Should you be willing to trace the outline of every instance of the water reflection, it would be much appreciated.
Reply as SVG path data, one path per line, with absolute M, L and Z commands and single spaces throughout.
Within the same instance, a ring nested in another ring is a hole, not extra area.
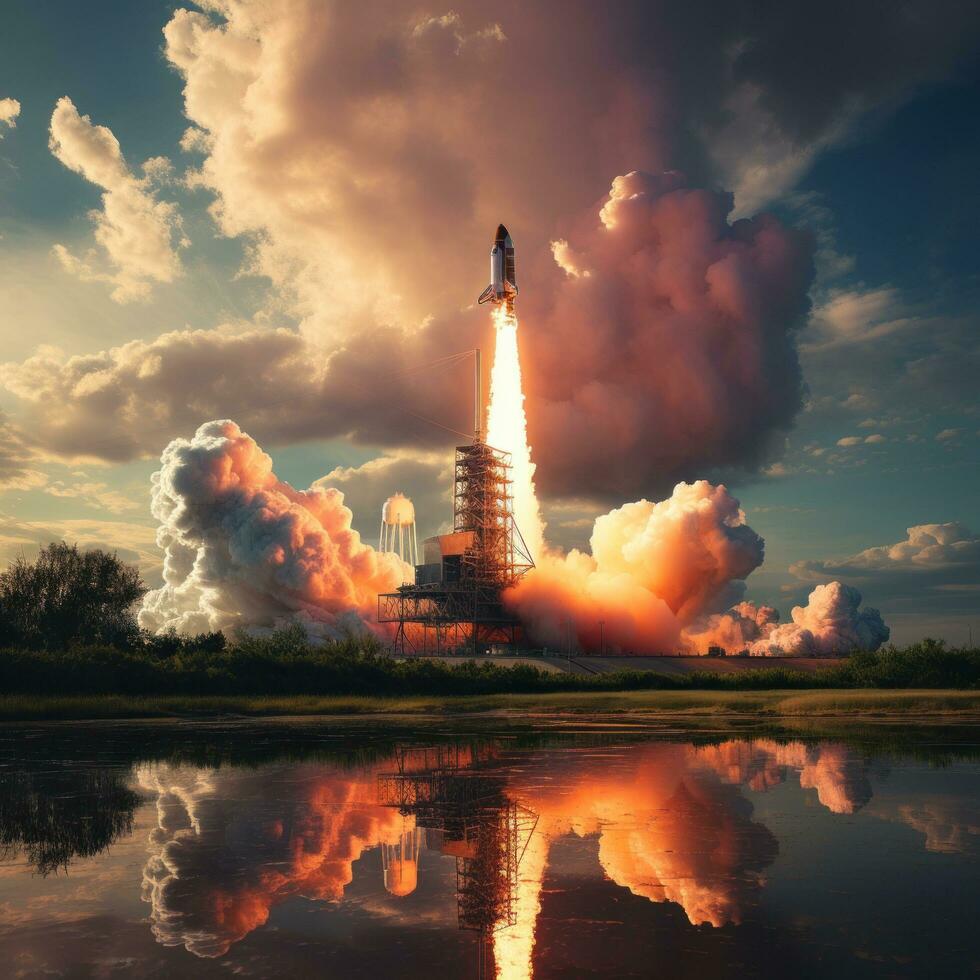
M 839 741 L 734 738 L 693 741 L 560 735 L 530 738 L 413 739 L 327 746 L 317 740 L 306 752 L 291 742 L 279 762 L 266 750 L 259 765 L 223 764 L 182 751 L 127 766 L 116 756 L 101 767 L 39 758 L 43 751 L 5 763 L 0 788 L 0 841 L 5 848 L 0 884 L 17 898 L 12 874 L 24 865 L 41 874 L 82 861 L 96 861 L 113 840 L 138 833 L 145 841 L 140 867 L 134 869 L 155 943 L 195 962 L 235 960 L 235 948 L 273 923 L 294 920 L 297 900 L 315 904 L 321 916 L 357 915 L 360 929 L 444 930 L 445 919 L 424 911 L 453 900 L 456 926 L 475 937 L 460 961 L 474 973 L 514 978 L 560 974 L 554 936 L 563 928 L 547 910 L 553 893 L 574 894 L 574 881 L 601 881 L 645 905 L 651 926 L 678 922 L 654 916 L 672 909 L 694 930 L 686 942 L 725 955 L 708 937 L 725 934 L 730 947 L 780 923 L 773 949 L 803 941 L 798 910 L 784 908 L 788 886 L 775 870 L 781 863 L 824 887 L 819 855 L 799 832 L 786 836 L 814 806 L 831 822 L 819 826 L 827 847 L 858 818 L 915 835 L 916 849 L 883 847 L 881 864 L 955 854 L 975 861 L 980 832 L 976 765 L 967 765 L 960 791 L 939 792 L 921 762 Z M 604 934 L 616 934 L 616 922 L 590 907 L 580 914 L 597 915 Z M 578 841 L 578 871 L 568 880 L 569 843 Z M 271 961 L 262 975 L 289 975 L 289 968 Z M 588 968 L 601 975 L 606 950 Z M 142 827 L 134 832 L 134 815 L 140 806 Z M 384 898 L 364 898 L 375 887 Z
M 5 768 L 0 785 L 0 862 L 21 852 L 35 871 L 43 876 L 62 870 L 66 871 L 73 860 L 101 854 L 117 838 L 132 831 L 134 813 L 141 800 L 127 785 L 127 772 L 116 769 L 50 763 L 42 768 Z

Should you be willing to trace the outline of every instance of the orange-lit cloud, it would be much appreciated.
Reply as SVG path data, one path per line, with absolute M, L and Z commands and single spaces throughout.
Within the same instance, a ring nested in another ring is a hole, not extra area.
M 743 579 L 763 561 L 763 541 L 745 522 L 737 500 L 723 487 L 700 481 L 693 484 L 678 484 L 670 498 L 657 504 L 644 500 L 618 508 L 596 520 L 591 540 L 591 556 L 574 550 L 567 555 L 544 554 L 537 558 L 537 567 L 527 573 L 507 597 L 508 604 L 519 614 L 537 641 L 561 648 L 566 641 L 568 623 L 572 623 L 573 647 L 596 650 L 600 642 L 599 621 L 603 621 L 602 639 L 611 651 L 664 652 L 681 645 L 681 630 L 703 612 L 724 608 L 740 595 Z
M 159 764 L 145 767 L 139 773 L 140 786 L 156 795 L 158 826 L 150 836 L 150 857 L 144 869 L 143 898 L 150 903 L 153 933 L 163 945 L 181 945 L 199 957 L 221 957 L 230 946 L 266 922 L 273 906 L 296 894 L 317 900 L 339 901 L 352 877 L 352 865 L 367 847 L 398 842 L 406 821 L 396 810 L 374 805 L 376 771 L 335 772 L 314 766 L 257 772 L 190 769 Z
M 377 594 L 392 589 L 405 580 L 408 571 L 397 556 L 377 553 L 351 529 L 351 514 L 338 490 L 318 488 L 298 492 L 274 476 L 271 459 L 232 421 L 214 421 L 201 426 L 191 440 L 177 439 L 164 450 L 161 470 L 153 476 L 152 512 L 160 523 L 157 539 L 165 554 L 163 587 L 147 594 L 139 616 L 142 627 L 156 631 L 172 628 L 187 633 L 247 626 L 271 627 L 298 620 L 312 632 L 330 635 L 340 627 L 375 623 Z
M 779 743 L 769 740 L 744 741 L 734 740 L 720 745 L 693 749 L 692 756 L 696 764 L 708 766 L 727 782 L 738 785 L 744 784 L 757 791 L 763 791 L 784 781 L 788 772 L 795 772 L 803 789 L 815 789 L 820 803 L 835 814 L 854 814 L 869 802 L 872 792 L 865 759 L 841 743 L 820 743 L 812 746 L 801 742 Z

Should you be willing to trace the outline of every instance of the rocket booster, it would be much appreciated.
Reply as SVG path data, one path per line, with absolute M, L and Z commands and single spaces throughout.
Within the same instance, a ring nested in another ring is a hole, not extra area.
M 490 254 L 490 283 L 478 298 L 478 304 L 491 303 L 497 305 L 506 304 L 508 311 L 512 311 L 514 299 L 517 295 L 515 252 L 513 241 L 504 224 L 499 224 Z

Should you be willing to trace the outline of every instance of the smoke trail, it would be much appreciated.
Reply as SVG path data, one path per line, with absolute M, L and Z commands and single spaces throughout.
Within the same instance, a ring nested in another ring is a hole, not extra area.
M 487 432 L 487 441 L 490 446 L 512 454 L 513 502 L 515 520 L 533 559 L 537 560 L 545 551 L 544 535 L 545 525 L 541 516 L 534 483 L 535 464 L 531 461 L 531 451 L 528 442 L 523 388 L 517 338 L 518 321 L 513 313 L 501 306 L 492 310 L 495 329 L 495 350 L 491 377 Z

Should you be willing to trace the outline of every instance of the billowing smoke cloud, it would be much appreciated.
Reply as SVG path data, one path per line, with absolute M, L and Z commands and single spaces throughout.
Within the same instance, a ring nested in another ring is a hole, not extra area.
M 764 542 L 745 523 L 737 501 L 724 489 L 699 480 L 696 484 L 678 484 L 670 499 L 656 504 L 645 500 L 626 505 L 596 519 L 591 541 L 591 556 L 574 550 L 565 556 L 543 555 L 507 597 L 508 604 L 521 617 L 536 640 L 559 648 L 565 644 L 567 624 L 572 623 L 575 647 L 597 651 L 600 643 L 600 621 L 604 621 L 602 640 L 611 648 L 631 652 L 666 652 L 678 647 L 682 628 L 702 609 L 723 609 L 738 593 L 740 581 L 762 562 Z
M 822 656 L 849 653 L 855 650 L 875 650 L 889 639 L 890 631 L 876 608 L 861 609 L 862 594 L 853 587 L 835 581 L 816 587 L 810 594 L 806 606 L 793 606 L 790 623 L 778 624 L 778 612 L 770 607 L 759 607 L 747 602 L 739 604 L 723 614 L 704 617 L 689 630 L 686 638 L 693 648 L 704 654 L 710 646 L 719 646 L 729 651 L 744 650 L 755 656 L 779 655 Z
M 816 656 L 846 653 L 856 650 L 874 650 L 889 639 L 890 632 L 876 608 L 859 609 L 862 597 L 856 588 L 838 582 L 818 586 L 812 591 L 805 607 L 795 606 L 792 611 L 792 623 L 783 624 L 766 631 L 761 639 L 750 645 L 750 652 L 762 655 L 783 651 L 787 653 Z
M 317 488 L 299 492 L 273 475 L 271 458 L 232 421 L 213 421 L 201 426 L 191 440 L 175 439 L 163 452 L 161 470 L 153 475 L 152 512 L 160 523 L 157 539 L 165 554 L 163 587 L 147 594 L 139 618 L 141 626 L 155 631 L 173 627 L 184 633 L 249 626 L 269 627 L 298 619 L 313 633 L 333 636 L 340 627 L 374 623 L 378 594 L 404 582 L 408 570 L 396 556 L 378 554 L 351 529 L 351 514 L 338 490 Z
M 859 610 L 861 597 L 857 590 L 836 582 L 814 589 L 807 606 L 793 608 L 793 622 L 779 626 L 776 610 L 740 601 L 746 577 L 763 562 L 764 542 L 748 525 L 736 499 L 723 487 L 700 481 L 693 484 L 678 484 L 670 498 L 657 504 L 645 500 L 625 505 L 595 520 L 590 555 L 574 550 L 563 556 L 545 554 L 505 598 L 537 642 L 563 649 L 571 636 L 572 648 L 596 652 L 602 642 L 607 650 L 630 653 L 661 653 L 682 650 L 704 654 L 714 644 L 732 652 L 748 649 L 752 655 L 822 655 L 877 648 L 890 635 L 876 609 Z
M 775 449 L 801 406 L 801 376 L 793 334 L 807 308 L 806 293 L 812 277 L 811 241 L 767 215 L 728 224 L 731 196 L 690 187 L 680 174 L 631 173 L 616 179 L 597 217 L 593 210 L 553 251 L 566 275 L 547 299 L 530 298 L 531 312 L 522 311 L 528 370 L 530 441 L 536 448 L 542 490 L 621 498 L 624 492 L 663 492 L 677 481 L 706 471 L 757 466 Z

